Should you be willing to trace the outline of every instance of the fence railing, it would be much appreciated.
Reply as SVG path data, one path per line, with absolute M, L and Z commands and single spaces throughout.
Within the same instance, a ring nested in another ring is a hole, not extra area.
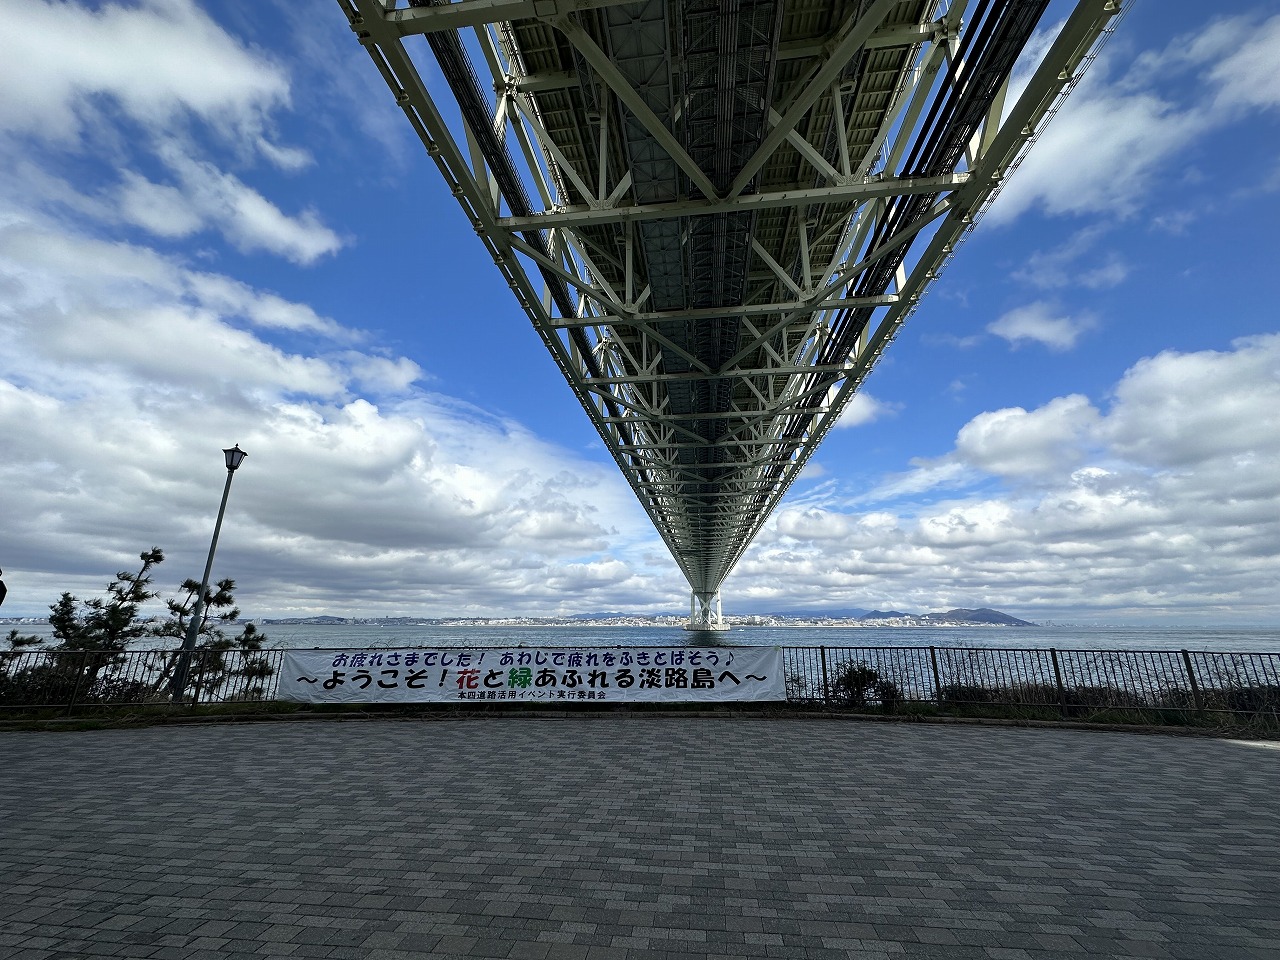
M 70 710 L 98 706 L 169 704 L 169 688 L 182 651 L 177 649 L 112 652 L 71 650 L 25 651 L 0 652 L 0 709 L 64 707 Z M 192 652 L 183 704 L 189 706 L 212 702 L 227 703 L 269 700 L 275 697 L 276 678 L 283 658 L 284 650 L 247 651 L 198 649 Z
M 1173 651 L 1063 650 L 1049 648 L 821 647 L 786 649 L 785 658 L 789 700 L 861 706 L 892 706 L 903 703 L 933 703 L 939 706 L 1026 706 L 1050 708 L 1070 717 L 1101 709 L 1214 712 L 1276 716 L 1280 710 L 1280 654 Z
M 1280 721 L 1280 654 L 1195 651 L 1122 651 L 1108 650 L 924 647 L 784 647 L 783 651 L 787 701 L 800 704 L 823 704 L 859 708 L 894 708 L 907 703 L 934 704 L 941 708 L 998 706 L 1046 708 L 1071 717 L 1103 709 L 1254 715 Z M 171 649 L 114 653 L 58 650 L 0 652 L 0 711 L 64 707 L 68 712 L 97 707 L 169 704 L 169 685 L 180 651 Z M 254 651 L 194 651 L 184 705 L 273 701 L 285 649 Z

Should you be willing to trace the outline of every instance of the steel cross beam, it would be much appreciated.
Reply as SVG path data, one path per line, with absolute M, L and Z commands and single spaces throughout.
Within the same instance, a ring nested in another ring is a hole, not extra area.
M 855 15 L 825 0 L 738 0 L 731 18 L 712 0 L 435 0 L 398 8 L 393 0 L 338 0 L 352 27 L 476 233 L 699 598 L 709 602 L 900 328 L 1081 74 L 1123 9 L 1119 0 L 1079 0 L 1016 104 L 1004 110 L 1009 75 L 1048 0 L 953 0 L 939 17 L 937 0 L 871 0 Z M 445 79 L 423 82 L 429 65 Z

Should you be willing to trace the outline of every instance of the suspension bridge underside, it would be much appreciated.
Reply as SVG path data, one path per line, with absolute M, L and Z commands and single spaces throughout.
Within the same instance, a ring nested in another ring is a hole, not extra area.
M 1120 9 L 1120 0 L 1079 0 L 1038 64 L 1013 71 L 1049 0 L 411 0 L 408 8 L 373 0 L 338 0 L 357 35 L 689 581 L 693 625 L 720 625 L 719 587 L 940 270 L 1087 66 Z

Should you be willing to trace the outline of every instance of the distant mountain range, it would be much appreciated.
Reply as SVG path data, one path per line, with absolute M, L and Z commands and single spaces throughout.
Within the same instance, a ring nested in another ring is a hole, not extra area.
M 1034 626 L 1035 624 L 989 608 L 956 608 L 943 612 L 917 614 L 894 610 L 887 611 L 846 608 L 829 610 L 792 611 L 769 614 L 768 616 L 791 619 L 850 619 L 864 622 L 909 620 L 914 621 L 1015 626 Z
M 930 620 L 944 620 L 950 622 L 957 622 L 990 624 L 1012 626 L 1034 626 L 1035 624 L 989 608 L 968 609 L 958 608 L 942 613 L 925 614 L 921 619 Z
M 1031 622 L 988 608 L 969 609 L 958 608 L 942 612 L 916 614 L 893 610 L 885 611 L 856 608 L 841 608 L 826 610 L 796 610 L 756 615 L 727 616 L 731 622 L 758 622 L 762 620 L 821 621 L 856 621 L 869 624 L 900 625 L 927 625 L 931 623 L 969 625 L 1034 626 Z M 449 618 L 394 617 L 380 618 L 349 618 L 326 615 L 294 618 L 263 618 L 263 624 L 349 624 L 353 623 L 414 625 L 479 624 L 514 621 L 551 624 L 558 623 L 617 621 L 626 620 L 640 623 L 663 620 L 681 620 L 685 614 L 674 612 L 640 615 L 611 611 L 578 614 L 552 618 L 532 617 L 483 617 Z
M 860 619 L 875 612 L 864 608 L 837 608 L 833 609 L 814 609 L 779 611 L 763 614 L 768 616 L 792 619 L 811 619 L 816 617 L 844 619 Z

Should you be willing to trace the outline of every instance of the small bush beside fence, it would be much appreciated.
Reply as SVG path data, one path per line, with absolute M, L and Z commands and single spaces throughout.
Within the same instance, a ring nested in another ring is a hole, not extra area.
M 179 649 L 111 652 L 55 649 L 0 652 L 0 710 L 55 707 L 71 709 L 98 706 L 156 705 L 169 703 L 169 685 L 180 654 Z M 274 698 L 275 676 L 284 651 L 257 651 L 198 649 L 192 652 L 187 688 L 187 704 L 261 701 Z
M 930 705 L 937 710 L 971 712 L 992 708 L 1033 710 L 1043 714 L 1080 717 L 1118 711 L 1228 716 L 1280 724 L 1280 654 L 1173 651 L 1129 651 L 915 647 L 789 647 L 784 649 L 787 702 L 890 712 L 912 705 Z M 0 715 L 26 710 L 58 708 L 68 710 L 166 704 L 177 649 L 117 652 L 30 650 L 0 652 Z M 275 698 L 277 677 L 285 651 L 196 650 L 193 657 L 186 705 L 269 701 Z

